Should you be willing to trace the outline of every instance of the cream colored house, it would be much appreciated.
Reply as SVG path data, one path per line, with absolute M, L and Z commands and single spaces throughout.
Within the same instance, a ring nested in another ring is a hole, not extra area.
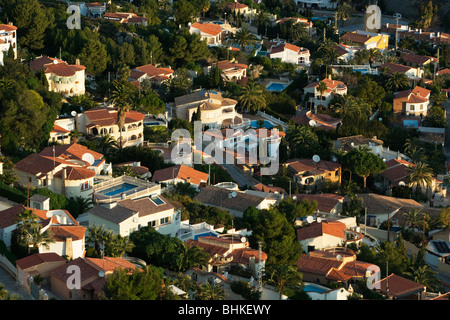
M 7 24 L 0 24 L 0 66 L 4 65 L 3 64 L 4 53 L 8 52 L 11 46 L 13 46 L 12 47 L 14 51 L 14 59 L 17 59 L 17 27 L 16 27 L 12 25 L 14 24 L 11 23 Z
M 145 115 L 139 112 L 131 110 L 126 113 L 125 125 L 120 133 L 118 122 L 118 111 L 111 107 L 96 107 L 82 113 L 78 114 L 76 118 L 76 127 L 80 132 L 93 137 L 100 137 L 103 135 L 109 135 L 115 139 L 120 146 L 122 140 L 122 147 L 137 146 L 142 146 L 144 141 L 143 128 L 143 122 Z
M 145 197 L 138 199 L 128 199 L 105 205 L 99 205 L 89 210 L 89 226 L 98 225 L 103 225 L 108 229 L 122 236 L 128 236 L 133 232 L 139 230 L 140 227 L 150 226 L 156 229 L 159 233 L 175 237 L 180 229 L 181 217 L 181 213 L 166 199 L 160 195 Z
M 41 56 L 30 62 L 30 68 L 36 72 L 44 71 L 48 84 L 48 91 L 59 92 L 67 96 L 81 95 L 85 94 L 85 71 L 86 67 L 80 64 L 78 58 L 76 64 L 71 65 L 59 59 Z
M 223 97 L 221 91 L 205 90 L 200 90 L 186 95 L 180 96 L 175 98 L 175 113 L 177 117 L 186 120 L 191 121 L 193 113 L 198 111 L 200 107 L 201 121 L 203 125 L 207 125 L 211 128 L 215 128 L 226 127 L 235 124 L 242 123 L 242 115 L 235 111 L 237 101 L 233 99 Z
M 67 197 L 78 197 L 89 198 L 93 195 L 94 177 L 103 172 L 112 172 L 111 164 L 107 164 L 102 154 L 93 151 L 84 146 L 75 143 L 67 145 L 59 145 L 46 148 L 38 154 L 32 154 L 16 163 L 14 169 L 19 179 L 18 183 L 24 187 L 43 188 L 47 188 L 54 192 L 65 195 Z
M 289 63 L 301 66 L 310 66 L 310 51 L 306 48 L 293 45 L 284 41 L 278 40 L 273 40 L 267 43 L 267 48 L 268 46 L 267 54 L 270 59 L 274 59 L 279 58 L 282 62 Z

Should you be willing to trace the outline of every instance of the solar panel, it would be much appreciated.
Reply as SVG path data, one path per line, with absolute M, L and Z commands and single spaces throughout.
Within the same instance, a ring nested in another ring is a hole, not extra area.
M 160 205 L 164 204 L 165 202 L 161 199 L 158 197 L 154 197 L 150 199 L 155 203 L 155 204 L 159 206 Z
M 450 253 L 450 249 L 446 242 L 439 241 L 433 241 L 433 243 L 440 254 L 441 253 Z

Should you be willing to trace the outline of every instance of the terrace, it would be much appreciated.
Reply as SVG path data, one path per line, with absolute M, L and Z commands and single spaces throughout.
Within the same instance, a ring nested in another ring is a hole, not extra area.
M 124 175 L 119 177 L 112 179 L 96 183 L 94 186 L 94 201 L 97 203 L 109 203 L 127 199 L 135 199 L 160 194 L 161 190 L 159 184 L 158 184 Z

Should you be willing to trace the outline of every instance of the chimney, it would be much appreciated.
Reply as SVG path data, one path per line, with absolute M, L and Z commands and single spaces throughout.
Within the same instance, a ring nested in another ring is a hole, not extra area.
M 389 28 L 389 23 L 386 23 L 386 28 Z
M 65 254 L 69 259 L 73 259 L 73 248 L 72 239 L 71 237 L 67 237 L 65 243 L 66 247 L 65 250 Z
M 77 58 L 75 63 L 76 65 L 80 65 L 80 61 L 79 58 Z

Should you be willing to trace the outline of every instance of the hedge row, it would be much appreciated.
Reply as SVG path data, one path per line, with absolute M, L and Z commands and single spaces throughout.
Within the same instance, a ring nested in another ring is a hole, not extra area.
M 26 193 L 20 190 L 11 187 L 1 182 L 0 183 L 0 196 L 4 197 L 12 201 L 19 203 L 25 204 L 27 199 Z

